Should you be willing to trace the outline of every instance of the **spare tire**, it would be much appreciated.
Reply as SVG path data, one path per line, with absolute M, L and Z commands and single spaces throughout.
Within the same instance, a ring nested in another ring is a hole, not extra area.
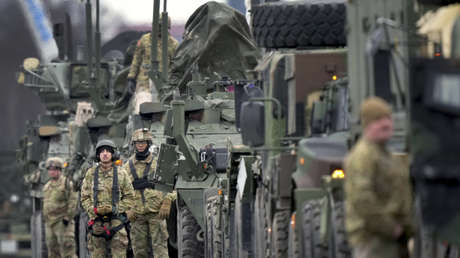
M 289 48 L 345 46 L 346 44 L 345 24 L 346 20 L 346 9 L 345 0 L 323 0 L 325 1 L 295 2 L 285 2 L 269 3 L 257 5 L 252 8 L 252 27 L 254 37 L 259 47 L 270 48 Z

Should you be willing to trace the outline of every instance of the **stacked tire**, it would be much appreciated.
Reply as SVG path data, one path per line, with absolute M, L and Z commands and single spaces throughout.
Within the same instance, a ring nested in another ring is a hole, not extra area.
M 252 27 L 254 37 L 259 47 L 270 48 L 300 48 L 323 47 L 338 47 L 346 45 L 345 23 L 346 15 L 346 8 L 344 0 L 323 0 L 325 1 L 297 2 L 283 2 L 269 3 L 253 6 L 251 10 L 252 14 Z

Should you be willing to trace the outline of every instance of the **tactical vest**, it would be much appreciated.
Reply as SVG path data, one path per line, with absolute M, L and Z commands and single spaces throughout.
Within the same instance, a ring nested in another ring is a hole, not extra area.
M 145 198 L 144 191 L 147 187 L 153 189 L 154 187 L 153 183 L 148 181 L 149 170 L 150 170 L 153 160 L 147 164 L 147 165 L 144 170 L 142 179 L 138 179 L 140 178 L 138 177 L 132 160 L 129 160 L 129 163 L 130 171 L 134 179 L 132 185 L 133 183 L 133 188 L 140 191 L 143 204 L 145 205 Z
M 97 212 L 98 198 L 99 172 L 99 165 L 95 170 L 93 182 L 93 195 L 94 211 L 97 217 L 95 219 L 88 222 L 88 228 L 92 235 L 96 237 L 102 237 L 109 241 L 118 231 L 127 226 L 127 219 L 126 215 L 122 215 L 118 214 L 117 207 L 119 199 L 120 193 L 118 182 L 118 171 L 116 166 L 113 167 L 112 195 L 112 214 L 106 215 L 99 215 Z M 103 224 L 104 233 L 98 234 L 93 233 L 93 226 L 96 221 L 105 222 L 109 222 L 114 219 L 119 219 L 122 223 L 116 227 L 108 228 Z

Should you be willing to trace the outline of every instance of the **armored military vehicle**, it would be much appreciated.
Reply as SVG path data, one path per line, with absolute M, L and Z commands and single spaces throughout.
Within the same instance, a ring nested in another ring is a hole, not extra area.
M 253 42 L 244 16 L 226 5 L 214 2 L 210 2 L 198 8 L 186 23 L 184 39 L 177 49 L 171 71 L 169 83 L 155 83 L 163 103 L 169 103 L 171 108 L 163 113 L 164 125 L 164 141 L 159 150 L 159 158 L 156 175 L 151 179 L 155 181 L 155 188 L 166 191 L 177 190 L 176 209 L 170 217 L 169 223 L 170 242 L 177 247 L 179 257 L 204 257 L 209 245 L 218 244 L 218 238 L 214 241 L 208 239 L 217 231 L 211 229 L 209 211 L 218 208 L 210 203 L 224 196 L 221 190 L 228 181 L 235 179 L 235 174 L 227 172 L 229 153 L 237 153 L 241 150 L 235 147 L 229 150 L 228 146 L 241 144 L 241 137 L 235 125 L 235 98 L 234 89 L 247 83 L 248 75 L 246 71 L 253 68 L 259 55 L 258 50 Z M 141 109 L 141 116 L 145 116 L 154 104 L 142 104 Z M 158 75 L 151 80 L 159 82 L 162 78 Z M 224 249 L 215 249 L 215 252 L 223 254 Z M 207 250 L 206 258 L 212 256 Z M 223 227 L 218 229 L 223 235 Z
M 33 199 L 33 215 L 31 220 L 33 257 L 46 257 L 46 250 L 44 239 L 44 231 L 41 214 L 42 187 L 47 181 L 47 172 L 44 166 L 44 161 L 51 156 L 59 156 L 66 160 L 65 174 L 69 180 L 73 181 L 77 191 L 83 177 L 82 172 L 91 165 L 94 146 L 100 138 L 111 137 L 119 146 L 123 144 L 127 119 L 129 111 L 128 106 L 129 99 L 126 95 L 125 86 L 128 69 L 125 60 L 130 57 L 117 49 L 127 49 L 130 43 L 137 40 L 141 33 L 136 32 L 125 32 L 108 42 L 108 46 L 102 47 L 105 52 L 100 53 L 100 32 L 97 20 L 96 33 L 92 31 L 91 11 L 92 7 L 89 0 L 87 4 L 88 48 L 78 48 L 79 52 L 74 54 L 70 49 L 76 49 L 72 42 L 69 32 L 64 30 L 64 24 L 55 24 L 54 29 L 55 40 L 60 43 L 60 55 L 50 63 L 41 64 L 39 60 L 34 58 L 29 58 L 25 60 L 20 72 L 18 80 L 21 84 L 37 93 L 46 109 L 46 115 L 41 116 L 36 122 L 31 122 L 26 135 L 22 141 L 20 150 L 19 161 L 26 174 L 26 182 L 31 188 L 31 195 Z M 80 257 L 86 257 L 86 223 L 83 215 L 81 222 L 76 224 L 80 226 Z M 93 33 L 96 40 L 96 54 L 93 54 Z M 89 56 L 89 60 L 82 59 L 85 55 Z
M 240 166 L 239 177 L 248 179 L 237 185 L 242 195 L 236 197 L 236 205 L 242 207 L 235 209 L 235 221 L 250 222 L 254 235 L 245 234 L 241 226 L 236 232 L 243 237 L 242 246 L 237 246 L 239 257 L 325 257 L 350 257 L 351 253 L 343 232 L 343 204 L 342 181 L 345 175 L 341 164 L 347 151 L 349 123 L 349 98 L 347 78 L 345 20 L 346 9 L 344 1 L 300 2 L 278 2 L 253 5 L 251 9 L 253 31 L 256 41 L 267 52 L 257 68 L 263 96 L 251 99 L 242 105 L 240 124 L 244 143 L 251 147 L 251 154 L 255 160 L 252 164 L 248 156 Z M 247 171 L 241 170 L 244 166 L 249 167 Z

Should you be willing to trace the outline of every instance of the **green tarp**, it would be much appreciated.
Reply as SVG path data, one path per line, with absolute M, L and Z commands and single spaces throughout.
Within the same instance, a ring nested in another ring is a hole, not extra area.
M 171 84 L 180 88 L 181 92 L 185 91 L 187 83 L 192 80 L 192 72 L 197 68 L 202 80 L 207 77 L 212 81 L 220 80 L 225 77 L 235 80 L 239 80 L 246 79 L 246 74 L 247 70 L 252 69 L 256 64 L 256 60 L 259 56 L 258 50 L 252 37 L 250 32 L 249 27 L 243 14 L 225 4 L 214 2 L 208 2 L 197 9 L 188 20 L 185 26 L 185 30 L 183 40 L 176 51 L 173 64 L 171 68 L 171 76 L 170 80 Z

